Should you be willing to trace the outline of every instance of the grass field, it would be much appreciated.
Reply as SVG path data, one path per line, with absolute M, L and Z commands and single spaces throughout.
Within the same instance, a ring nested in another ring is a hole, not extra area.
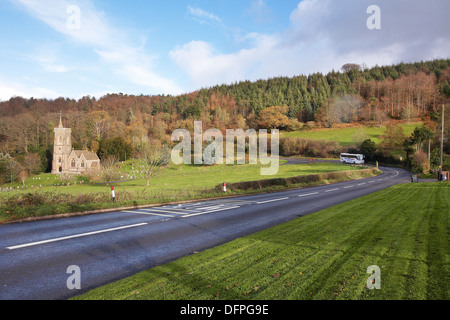
M 336 299 L 375 300 L 449 300 L 449 260 L 448 243 L 449 239 L 450 183 L 428 183 L 395 186 L 389 189 L 327 209 L 234 241 L 226 244 L 149 270 L 84 294 L 76 299 L 140 299 L 173 300 L 238 300 L 242 299 L 271 300 L 332 300 Z M 370 290 L 366 287 L 369 276 L 367 268 L 373 265 L 379 266 L 381 273 L 381 290 Z
M 171 190 L 178 191 L 188 189 L 199 189 L 212 188 L 224 182 L 230 183 L 246 181 L 254 181 L 263 179 L 280 178 L 349 170 L 358 170 L 360 167 L 349 166 L 338 163 L 320 163 L 316 163 L 308 164 L 280 165 L 278 174 L 271 176 L 261 176 L 260 171 L 261 165 L 220 165 L 210 166 L 188 165 L 170 165 L 162 170 L 155 177 L 151 178 L 149 187 L 146 186 L 147 179 L 140 178 L 128 181 L 112 183 L 117 191 L 123 190 L 130 191 L 142 191 L 140 190 L 153 191 Z M 35 177 L 35 180 L 29 178 L 25 185 L 27 188 L 23 189 L 19 183 L 6 185 L 3 187 L 10 186 L 19 190 L 15 192 L 27 192 L 41 190 L 58 193 L 64 193 L 79 194 L 103 192 L 110 192 L 110 187 L 105 184 L 100 182 L 96 183 L 72 184 L 69 186 L 63 186 L 56 175 L 47 174 L 43 174 Z M 7 193 L 0 193 L 0 197 L 7 195 Z M 286 160 L 280 160 L 281 164 L 286 163 Z M 56 183 L 61 185 L 57 186 L 52 186 Z M 35 188 L 41 184 L 42 188 Z M 130 163 L 125 166 L 131 166 Z
M 135 180 L 113 183 L 117 201 L 113 204 L 110 187 L 103 183 L 79 183 L 63 186 L 56 176 L 47 174 L 28 179 L 25 188 L 18 184 L 9 185 L 19 191 L 0 193 L 0 222 L 35 217 L 74 212 L 82 212 L 103 209 L 141 205 L 154 204 L 223 196 L 223 192 L 219 194 L 214 188 L 224 182 L 229 183 L 276 178 L 283 178 L 349 170 L 358 170 L 362 167 L 348 166 L 337 163 L 314 163 L 308 164 L 281 165 L 278 174 L 274 176 L 260 176 L 260 165 L 226 165 L 206 166 L 184 165 L 176 166 L 172 164 L 165 168 L 156 176 L 150 179 L 150 187 L 146 186 L 148 180 L 140 178 Z M 132 161 L 124 165 L 124 172 L 133 167 Z M 274 191 L 281 188 L 273 187 L 270 191 Z M 55 183 L 60 185 L 54 187 Z
M 381 127 L 359 127 L 320 129 L 307 130 L 283 133 L 281 137 L 296 137 L 314 140 L 338 141 L 342 146 L 352 146 L 360 143 L 369 138 L 377 144 L 381 143 L 379 137 L 384 135 L 386 130 L 386 126 Z M 416 127 L 421 125 L 421 123 L 413 123 L 409 124 L 401 124 L 405 134 L 408 138 L 411 135 Z

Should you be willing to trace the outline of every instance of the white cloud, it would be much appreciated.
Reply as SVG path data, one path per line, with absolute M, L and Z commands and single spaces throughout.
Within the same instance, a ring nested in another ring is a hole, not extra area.
M 59 56 L 59 50 L 56 49 L 57 46 L 44 45 L 36 49 L 36 51 L 32 55 L 28 55 L 28 58 L 31 60 L 37 61 L 41 67 L 46 71 L 52 73 L 63 73 L 68 72 L 72 70 L 72 68 L 61 63 Z
M 216 53 L 215 48 L 209 43 L 202 41 L 192 41 L 183 46 L 176 48 L 170 52 L 170 56 L 179 66 L 183 70 L 188 73 L 192 80 L 192 87 L 204 87 L 219 83 L 230 83 L 238 80 L 252 78 L 256 75 L 264 76 L 264 68 L 260 68 L 266 61 L 270 61 L 272 54 L 277 43 L 276 39 L 270 36 L 252 34 L 252 38 L 256 44 L 254 48 L 248 49 L 242 49 L 235 53 L 227 54 Z
M 297 8 L 292 12 L 290 19 L 292 24 L 291 39 L 294 43 L 301 42 L 310 42 L 316 39 L 328 40 L 331 50 L 340 55 L 351 54 L 370 55 L 377 53 L 387 58 L 386 49 L 396 47 L 388 59 L 394 61 L 414 61 L 433 58 L 436 52 L 440 52 L 442 47 L 436 40 L 442 38 L 450 40 L 450 23 L 447 17 L 447 13 L 450 8 L 450 3 L 445 0 L 431 0 L 426 2 L 418 0 L 342 0 L 338 1 L 326 0 L 304 0 L 298 4 Z M 366 25 L 367 21 L 371 14 L 367 14 L 367 7 L 375 4 L 381 8 L 381 30 L 369 30 Z M 378 64 L 384 64 L 386 60 L 381 58 Z
M 276 34 L 267 34 L 251 33 L 241 36 L 241 40 L 252 40 L 252 46 L 225 54 L 217 51 L 213 44 L 203 41 L 192 41 L 171 51 L 170 55 L 174 62 L 190 76 L 194 86 L 207 86 L 244 80 L 254 80 L 279 76 L 289 76 L 319 72 L 327 73 L 333 69 L 338 70 L 344 63 L 353 62 L 371 66 L 449 57 L 450 23 L 446 16 L 450 8 L 450 3 L 446 0 L 431 0 L 427 2 L 416 0 L 342 0 L 338 1 L 328 0 L 302 0 L 289 16 L 291 24 L 289 28 Z M 382 30 L 369 30 L 366 23 L 369 16 L 366 9 L 373 4 L 381 6 L 382 22 Z M 264 7 L 265 3 L 261 0 L 254 2 L 254 10 Z
M 39 1 L 27 0 L 11 0 L 25 8 L 31 15 L 47 24 L 56 31 L 68 37 L 68 39 L 78 44 L 91 48 L 104 62 L 110 66 L 113 73 L 131 83 L 143 86 L 146 90 L 164 93 L 175 93 L 181 91 L 174 81 L 157 74 L 154 70 L 153 65 L 154 56 L 145 52 L 140 48 L 129 43 L 128 38 L 129 34 L 125 34 L 121 30 L 110 25 L 106 18 L 104 13 L 96 9 L 90 0 L 43 0 Z M 64 65 L 55 63 L 51 58 L 39 57 L 38 62 L 49 72 L 60 72 L 67 71 Z M 67 9 L 72 6 L 79 7 L 80 19 L 79 28 L 68 28 L 68 19 L 74 14 Z M 131 70 L 140 70 L 139 75 L 127 74 Z
M 204 9 L 198 8 L 194 8 L 190 6 L 188 6 L 189 13 L 194 17 L 196 18 L 196 21 L 203 23 L 206 21 L 204 19 L 212 21 L 221 22 L 223 21 L 215 14 L 202 10 Z
M 25 98 L 30 98 L 32 97 L 37 98 L 41 98 L 54 99 L 60 97 L 61 95 L 53 90 L 45 88 L 34 86 L 30 88 L 24 86 L 20 84 L 8 82 L 0 81 L 0 101 L 5 101 L 10 99 L 11 97 L 18 96 Z

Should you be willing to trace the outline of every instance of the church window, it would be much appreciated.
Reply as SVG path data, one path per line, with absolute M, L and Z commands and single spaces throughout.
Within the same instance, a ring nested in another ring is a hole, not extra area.
M 81 161 L 81 168 L 84 168 L 85 166 L 85 162 L 83 161 L 85 160 Z
M 75 159 L 72 159 L 71 163 L 71 167 L 74 168 L 76 167 L 76 163 Z
M 62 163 L 62 158 L 60 156 L 58 159 L 59 164 L 60 163 Z

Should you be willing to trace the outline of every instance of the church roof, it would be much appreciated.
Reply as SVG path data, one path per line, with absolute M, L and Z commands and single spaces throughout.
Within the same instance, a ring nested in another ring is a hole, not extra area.
M 75 150 L 72 152 L 74 152 L 77 157 L 77 158 L 81 158 L 82 155 L 84 155 L 85 159 L 88 160 L 99 160 L 99 159 L 96 153 L 85 150 Z

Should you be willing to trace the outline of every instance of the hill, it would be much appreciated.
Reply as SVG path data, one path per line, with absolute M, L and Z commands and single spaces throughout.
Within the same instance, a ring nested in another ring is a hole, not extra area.
M 7 101 L 0 102 L 0 154 L 10 156 L 23 165 L 31 155 L 39 161 L 31 170 L 37 172 L 49 172 L 53 147 L 53 129 L 59 122 L 59 113 L 62 112 L 65 126 L 72 128 L 72 140 L 74 149 L 88 149 L 98 153 L 101 159 L 114 152 L 122 159 L 138 156 L 149 145 L 154 148 L 166 144 L 171 145 L 171 133 L 176 129 L 193 130 L 193 120 L 202 120 L 204 129 L 215 128 L 223 131 L 227 128 L 276 128 L 287 131 L 308 130 L 312 128 L 329 128 L 341 125 L 380 126 L 391 120 L 409 121 L 425 118 L 433 121 L 439 118 L 441 106 L 450 94 L 450 59 L 384 66 L 367 69 L 352 64 L 344 65 L 341 71 L 332 71 L 325 75 L 320 73 L 304 76 L 274 78 L 252 82 L 244 81 L 229 85 L 221 85 L 178 96 L 162 95 L 155 96 L 145 95 L 109 94 L 99 98 L 87 96 L 77 100 L 62 97 L 54 100 L 14 97 Z M 127 146 L 126 156 L 110 145 Z M 450 140 L 446 139 L 446 150 L 450 153 Z M 446 137 L 450 133 L 447 126 Z

